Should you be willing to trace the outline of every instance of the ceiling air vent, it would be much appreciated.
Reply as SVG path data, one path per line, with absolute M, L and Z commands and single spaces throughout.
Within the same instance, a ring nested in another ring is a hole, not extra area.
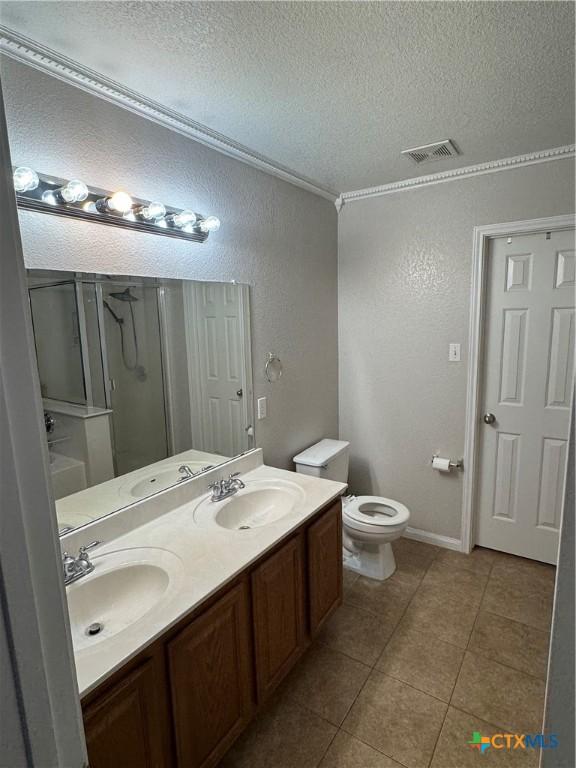
M 404 150 L 400 154 L 410 157 L 416 165 L 436 160 L 445 159 L 460 154 L 450 139 Z

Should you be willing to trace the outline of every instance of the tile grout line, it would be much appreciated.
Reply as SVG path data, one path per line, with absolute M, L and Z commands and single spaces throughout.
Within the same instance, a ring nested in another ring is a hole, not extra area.
M 447 643 L 463 651 L 462 658 L 452 689 L 448 702 L 447 702 L 428 692 L 422 690 L 407 682 L 387 673 L 381 671 L 376 666 L 388 646 L 392 641 L 407 611 L 421 588 L 426 575 L 430 569 L 433 563 L 437 561 L 441 550 L 439 548 L 427 564 L 418 580 L 418 585 L 407 602 L 403 610 L 395 624 L 394 628 L 374 664 L 368 665 L 341 651 L 337 651 L 348 658 L 369 667 L 371 671 L 351 703 L 329 746 L 332 744 L 338 732 L 343 731 L 354 738 L 358 738 L 356 735 L 349 732 L 343 726 L 346 719 L 365 687 L 374 671 L 397 681 L 420 693 L 427 695 L 446 706 L 446 711 L 435 742 L 431 757 L 428 763 L 428 768 L 431 764 L 434 758 L 438 744 L 449 710 L 452 705 L 453 694 L 457 684 L 465 658 L 467 652 L 472 653 L 469 648 L 471 638 L 477 623 L 485 593 L 488 586 L 489 582 L 495 562 L 495 558 L 492 559 L 488 569 L 484 574 L 480 573 L 473 574 L 480 577 L 484 576 L 486 580 L 483 586 L 473 625 L 470 631 L 465 647 L 457 646 L 453 643 Z M 378 618 L 382 618 L 382 616 L 359 605 L 347 602 L 343 596 L 343 602 L 355 608 Z M 395 759 L 370 744 L 366 745 L 391 759 Z M 338 650 L 325 644 L 323 644 L 331 650 L 335 651 Z M 475 573 L 467 569 L 457 569 L 470 573 Z M 322 759 L 323 760 L 329 748 L 328 747 Z M 458 711 L 463 711 L 467 714 L 471 714 L 476 717 L 473 713 L 467 713 L 463 710 Z M 441 638 L 437 639 L 447 642 Z M 455 710 L 460 708 L 453 707 Z
M 447 706 L 446 712 L 439 730 L 437 736 L 429 763 L 428 764 L 428 768 L 431 766 L 437 751 L 439 740 L 445 725 L 449 710 L 452 705 L 452 701 L 455 689 L 459 679 L 473 631 L 474 631 L 486 589 L 488 585 L 494 563 L 494 560 L 493 560 L 488 571 L 486 581 L 483 588 L 481 598 L 476 613 L 473 625 L 470 631 L 468 639 L 462 658 L 457 675 L 456 675 Z
M 476 655 L 473 650 L 470 650 L 470 642 L 477 624 L 479 616 L 482 610 L 482 605 L 486 591 L 488 587 L 497 558 L 493 558 L 492 562 L 487 573 L 487 579 L 483 591 L 479 607 L 477 611 L 473 626 L 470 633 L 460 668 L 453 687 L 448 706 L 454 709 L 484 722 L 496 728 L 503 728 L 503 725 L 494 724 L 482 717 L 461 707 L 454 705 L 452 701 L 455 689 L 463 666 L 466 653 L 470 653 Z M 439 739 L 445 723 L 448 712 L 447 710 L 442 726 L 438 735 L 431 762 L 433 761 L 438 744 Z M 507 668 L 524 675 L 521 671 L 493 659 L 487 659 L 495 663 L 499 663 Z M 528 674 L 527 676 L 541 681 L 541 678 L 536 678 Z M 525 626 L 530 626 L 520 622 L 516 622 Z
M 416 584 L 394 624 L 392 631 L 374 662 L 370 664 L 351 655 L 318 639 L 316 643 L 320 646 L 367 669 L 367 676 L 354 697 L 339 725 L 314 711 L 304 704 L 294 700 L 293 704 L 333 728 L 334 732 L 318 761 L 314 764 L 316 768 L 320 768 L 332 746 L 340 733 L 355 739 L 369 748 L 393 761 L 403 768 L 407 768 L 404 763 L 346 729 L 344 724 L 374 671 L 398 682 L 421 694 L 429 696 L 447 707 L 436 738 L 430 759 L 424 768 L 429 768 L 437 754 L 438 746 L 450 708 L 460 713 L 477 719 L 494 728 L 504 727 L 453 704 L 454 693 L 460 677 L 466 654 L 469 653 L 500 665 L 515 672 L 542 682 L 542 678 L 526 673 L 507 664 L 475 652 L 471 647 L 471 640 L 478 625 L 480 613 L 483 612 L 549 636 L 550 632 L 513 619 L 482 609 L 482 605 L 498 559 L 493 557 L 484 575 L 465 568 L 457 568 L 458 571 L 466 571 L 480 577 L 485 576 L 486 580 L 481 593 L 479 604 L 475 611 L 475 617 L 464 648 L 430 634 L 432 637 L 456 648 L 462 652 L 462 658 L 448 702 L 405 681 L 377 668 L 377 664 L 398 632 L 400 625 L 412 603 L 421 589 L 427 574 L 434 563 L 437 562 L 442 550 L 437 547 L 433 556 L 425 565 L 418 576 L 413 577 Z M 356 610 L 385 622 L 385 618 L 382 614 L 367 609 L 363 606 L 342 601 Z M 400 579 L 399 584 L 408 585 Z M 428 633 L 420 632 L 423 636 Z
M 492 559 L 486 572 L 473 574 L 480 577 L 485 576 L 485 580 L 473 624 L 468 637 L 465 647 L 457 646 L 453 643 L 449 643 L 441 638 L 436 638 L 463 651 L 462 658 L 452 689 L 448 702 L 441 699 L 436 696 L 392 675 L 377 669 L 377 664 L 396 634 L 405 615 L 423 584 L 426 575 L 434 562 L 438 561 L 438 556 L 442 550 L 438 549 L 422 571 L 418 581 L 417 585 L 396 622 L 393 630 L 374 663 L 368 664 L 324 643 L 323 645 L 333 651 L 337 652 L 358 663 L 364 664 L 371 671 L 351 703 L 342 721 L 318 765 L 323 761 L 330 747 L 338 734 L 342 732 L 354 738 L 379 753 L 403 765 L 400 761 L 371 744 L 365 742 L 356 735 L 350 732 L 343 727 L 346 719 L 365 687 L 374 671 L 397 681 L 420 693 L 428 695 L 446 706 L 446 711 L 435 742 L 431 757 L 428 763 L 428 768 L 433 761 L 437 750 L 439 740 L 445 724 L 450 707 L 457 711 L 477 718 L 496 728 L 501 727 L 461 708 L 454 706 L 452 702 L 453 696 L 464 662 L 467 653 L 480 656 L 470 649 L 470 642 L 477 625 L 484 597 L 496 562 L 496 558 Z M 372 616 L 383 618 L 380 614 L 355 603 L 351 603 L 343 599 L 343 603 Z M 545 631 L 517 621 L 515 622 L 541 632 Z M 495 662 L 517 672 L 522 672 L 501 662 Z M 475 573 L 467 569 L 459 569 L 469 573 Z M 542 680 L 535 676 L 527 675 L 535 679 Z
M 383 654 L 396 633 L 401 622 L 408 608 L 421 586 L 424 578 L 430 567 L 438 555 L 439 549 L 431 559 L 424 570 L 417 587 L 406 604 L 404 609 L 400 615 L 389 638 L 386 642 L 379 656 L 375 663 L 376 664 Z M 339 729 L 347 733 L 355 738 L 358 738 L 353 734 L 351 734 L 342 727 L 356 702 L 360 696 L 372 674 L 375 670 L 381 674 L 385 674 L 376 669 L 375 665 L 373 665 L 370 673 L 359 690 L 356 696 L 350 705 Z M 377 749 L 375 750 L 395 761 L 395 758 Z M 411 686 L 409 686 L 420 693 L 425 693 Z M 371 745 L 367 745 L 370 747 L 375 748 Z M 397 681 L 402 683 L 405 681 Z M 445 704 L 447 702 L 441 702 Z
M 356 735 L 351 733 L 343 728 L 338 729 L 345 734 L 357 740 L 361 743 L 373 750 L 379 754 L 393 761 L 403 768 L 410 768 L 406 764 L 401 762 L 398 758 L 394 758 L 387 754 L 377 747 L 365 741 L 361 738 Z
M 355 735 L 350 733 L 342 727 L 345 721 L 365 687 L 372 673 L 375 669 L 375 665 L 389 643 L 394 635 L 399 624 L 403 616 L 414 596 L 418 590 L 426 572 L 435 558 L 437 552 L 428 565 L 422 576 L 419 580 L 418 586 L 414 591 L 407 603 L 404 610 L 400 615 L 390 636 L 386 642 L 381 652 L 373 665 L 368 665 L 364 664 L 364 666 L 368 667 L 370 671 L 355 697 L 351 702 L 342 720 L 341 724 L 337 728 L 336 732 L 330 742 L 330 743 L 323 754 L 321 759 L 317 764 L 316 768 L 318 768 L 326 756 L 327 753 L 339 732 L 343 732 L 357 739 Z M 364 610 L 371 615 L 378 616 L 378 614 L 373 613 L 353 604 L 349 603 L 347 605 L 353 605 L 356 609 Z M 378 752 L 394 760 L 390 755 L 387 755 L 376 748 L 377 753 Z M 348 654 L 341 654 L 348 658 L 352 659 Z M 362 664 L 364 662 L 358 662 L 357 658 L 352 660 Z M 366 745 L 374 749 L 376 749 L 372 745 Z M 343 596 L 343 603 L 346 602 Z M 331 722 L 324 719 L 327 723 Z M 330 648 L 330 650 L 336 650 L 331 648 Z M 334 727 L 333 723 L 330 724 Z M 341 653 L 343 652 L 339 651 L 337 652 Z M 360 738 L 359 741 L 363 741 Z
M 505 667 L 521 674 L 525 674 L 529 677 L 542 681 L 541 677 L 520 670 L 506 663 L 481 654 L 476 652 L 470 648 L 470 642 L 478 621 L 479 616 L 481 612 L 506 620 L 548 635 L 549 641 L 551 633 L 515 619 L 511 619 L 507 617 L 482 608 L 482 604 L 484 599 L 485 594 L 491 579 L 493 570 L 498 558 L 494 556 L 488 572 L 486 584 L 482 594 L 481 602 L 468 641 L 465 651 L 481 657 Z
M 336 727 L 336 731 L 330 740 L 325 750 L 319 760 L 316 764 L 316 768 L 320 768 L 320 767 L 328 753 L 333 743 L 340 732 L 340 727 Z

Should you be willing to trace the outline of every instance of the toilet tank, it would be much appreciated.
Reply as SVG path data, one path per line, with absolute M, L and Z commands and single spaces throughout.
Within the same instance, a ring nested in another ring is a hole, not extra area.
M 293 458 L 297 472 L 313 476 L 346 483 L 348 479 L 349 453 L 349 442 L 330 439 L 323 439 L 305 450 Z

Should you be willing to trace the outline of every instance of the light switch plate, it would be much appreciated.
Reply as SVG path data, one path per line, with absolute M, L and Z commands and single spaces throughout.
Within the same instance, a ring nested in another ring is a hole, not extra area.
M 267 397 L 262 397 L 257 399 L 257 417 L 259 421 L 267 417 Z
M 449 359 L 448 357 L 449 362 L 461 362 L 461 343 L 450 343 L 449 346 Z

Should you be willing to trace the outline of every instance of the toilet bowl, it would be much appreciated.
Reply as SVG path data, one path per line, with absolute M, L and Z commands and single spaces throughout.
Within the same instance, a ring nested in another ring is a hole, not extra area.
M 400 502 L 385 497 L 371 496 L 351 496 L 343 498 L 342 518 L 343 522 L 344 567 L 373 579 L 385 580 L 395 572 L 396 565 L 391 542 L 402 535 L 408 524 L 410 513 L 407 507 Z M 294 457 L 297 472 L 343 482 L 348 482 L 349 443 L 344 441 L 324 439 Z
M 396 565 L 391 543 L 402 535 L 409 521 L 410 513 L 406 506 L 397 501 L 385 497 L 371 496 L 352 497 L 343 498 L 342 517 L 343 521 L 344 564 L 347 568 L 373 579 L 384 580 L 390 577 L 396 569 Z

